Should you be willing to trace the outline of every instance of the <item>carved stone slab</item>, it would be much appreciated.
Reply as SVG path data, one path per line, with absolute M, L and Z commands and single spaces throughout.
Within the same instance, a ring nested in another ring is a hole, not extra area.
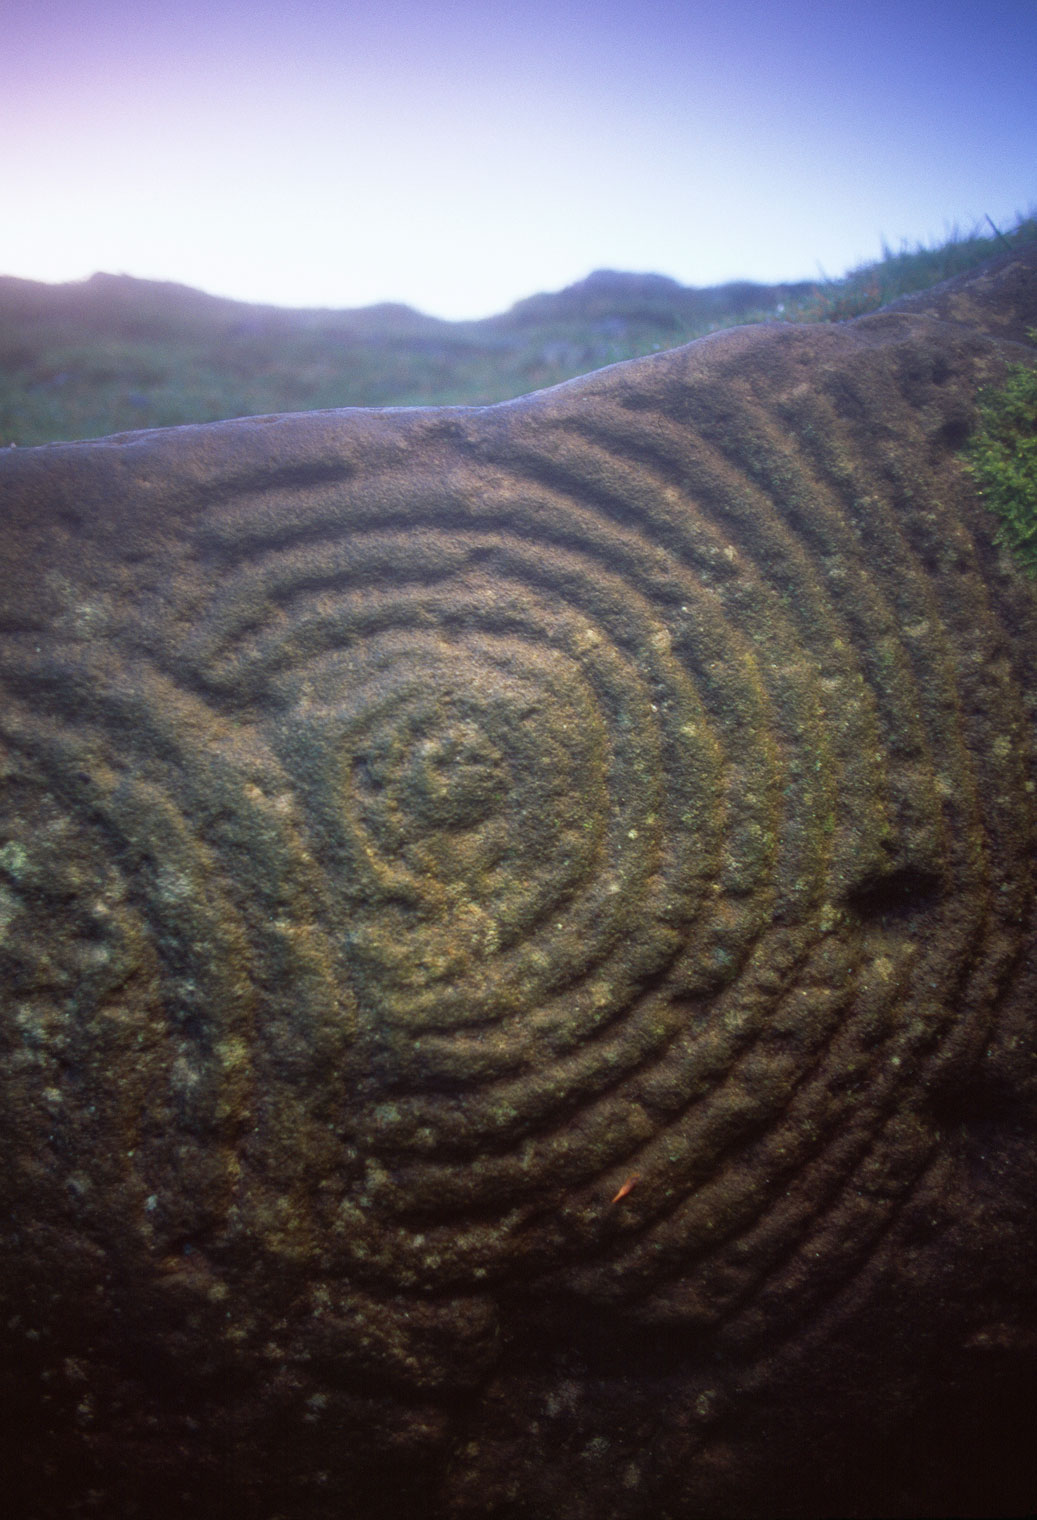
M 839 327 L 739 329 L 498 407 L 279 415 L 0 455 L 0 1194 L 0 1425 L 20 1515 L 539 1518 L 593 1520 L 740 1514 L 1003 1512 L 1033 1479 L 1023 1413 L 1034 1392 L 1033 1239 L 1037 594 L 1002 550 L 960 458 L 980 385 L 1000 378 L 1037 313 L 1035 259 L 1018 255 L 930 297 Z

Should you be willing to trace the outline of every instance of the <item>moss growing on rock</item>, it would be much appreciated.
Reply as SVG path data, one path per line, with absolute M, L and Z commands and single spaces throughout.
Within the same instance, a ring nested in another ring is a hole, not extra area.
M 1037 367 L 1021 364 L 1011 368 L 1003 386 L 983 392 L 979 400 L 980 426 L 967 445 L 966 459 L 987 505 L 1003 520 L 996 538 L 1017 554 L 1031 575 L 1037 575 Z M 1037 329 L 1031 329 L 1030 337 L 1037 341 Z

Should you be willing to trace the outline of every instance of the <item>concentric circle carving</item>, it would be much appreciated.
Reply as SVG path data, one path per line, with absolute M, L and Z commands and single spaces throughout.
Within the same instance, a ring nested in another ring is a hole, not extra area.
M 199 499 L 165 604 L 126 610 L 120 640 L 64 646 L 41 688 L 39 657 L 21 646 L 6 661 L 12 696 L 1 722 L 16 772 L 39 791 L 24 817 L 61 816 L 85 862 L 74 915 L 59 921 L 19 885 L 18 864 L 40 848 L 11 821 L 3 914 L 29 913 L 40 956 L 66 956 L 91 895 L 138 959 L 134 997 L 153 1054 L 145 1072 L 123 1046 L 111 1058 L 167 1127 L 124 1150 L 156 1231 L 171 1174 L 170 1134 L 208 1135 L 195 1208 L 180 1211 L 168 1237 L 197 1240 L 217 1278 L 226 1244 L 242 1232 L 341 1306 L 345 1293 L 465 1296 L 518 1285 L 625 1304 L 645 1321 L 716 1326 L 750 1337 L 861 1269 L 904 1201 L 938 1177 L 943 1162 L 926 1095 L 972 1070 L 1011 985 L 1031 898 L 1028 703 L 946 459 L 933 466 L 930 424 L 902 407 L 886 453 L 860 447 L 872 402 L 846 378 L 754 396 L 745 381 L 688 373 L 674 399 L 605 390 L 585 413 L 544 400 L 540 425 L 387 420 L 363 456 L 310 482 L 240 483 Z M 128 980 L 98 987 L 90 1017 L 113 1016 Z

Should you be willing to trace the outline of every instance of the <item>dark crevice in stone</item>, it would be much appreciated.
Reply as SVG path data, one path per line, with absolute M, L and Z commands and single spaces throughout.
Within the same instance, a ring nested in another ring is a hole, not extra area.
M 847 892 L 844 900 L 847 908 L 863 920 L 907 920 L 927 912 L 939 897 L 941 890 L 940 878 L 933 872 L 922 867 L 906 865 L 890 871 L 863 875 Z

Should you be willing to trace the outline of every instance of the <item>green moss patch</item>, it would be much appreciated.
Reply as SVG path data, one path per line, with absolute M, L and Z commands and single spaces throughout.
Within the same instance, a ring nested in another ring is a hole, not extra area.
M 1003 520 L 996 538 L 1018 555 L 1030 573 L 1037 576 L 1037 367 L 1021 364 L 1011 369 L 1002 387 L 982 392 L 979 404 L 980 424 L 967 445 L 966 459 L 987 505 Z M 1037 342 L 1037 328 L 1029 334 Z

